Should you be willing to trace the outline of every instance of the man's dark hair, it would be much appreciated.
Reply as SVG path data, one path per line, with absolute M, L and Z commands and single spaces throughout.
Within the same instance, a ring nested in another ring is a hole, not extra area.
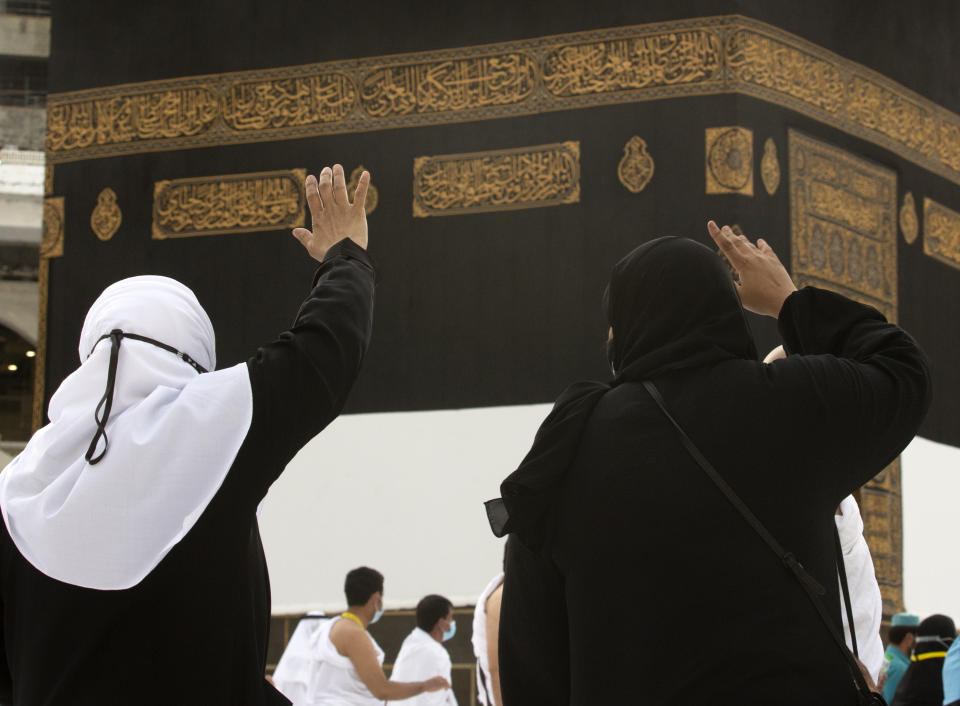
M 896 626 L 891 626 L 889 633 L 889 639 L 890 643 L 897 645 L 901 644 L 908 634 L 912 634 L 915 636 L 917 632 L 917 626 L 901 625 Z
M 430 632 L 436 625 L 439 620 L 445 617 L 452 607 L 452 603 L 446 598 L 442 596 L 433 594 L 422 598 L 417 605 L 416 610 L 416 618 L 417 626 L 426 632 Z
M 359 567 L 348 572 L 345 581 L 344 589 L 348 606 L 358 606 L 366 604 L 372 595 L 378 592 L 383 593 L 384 576 L 376 570 L 366 567 Z

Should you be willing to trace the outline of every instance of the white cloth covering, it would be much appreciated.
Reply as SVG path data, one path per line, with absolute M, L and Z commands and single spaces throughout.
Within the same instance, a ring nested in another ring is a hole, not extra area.
M 502 584 L 504 579 L 504 573 L 501 572 L 491 580 L 478 599 L 474 613 L 472 637 L 471 639 L 475 656 L 477 661 L 477 679 L 478 701 L 485 706 L 494 706 L 487 646 L 486 623 L 487 616 L 486 605 L 487 601 L 496 588 Z
M 249 429 L 252 416 L 252 394 L 246 364 L 202 375 L 174 354 L 148 343 L 127 339 L 121 341 L 112 411 L 107 425 L 108 449 L 100 464 L 90 466 L 84 457 L 96 429 L 94 412 L 105 391 L 111 350 L 111 340 L 96 341 L 114 328 L 152 338 L 184 352 L 210 371 L 216 366 L 213 325 L 190 289 L 167 277 L 143 276 L 122 280 L 107 288 L 88 311 L 79 343 L 81 365 L 59 387 L 48 404 L 50 423 L 38 431 L 0 476 L 0 510 L 11 537 L 21 554 L 37 569 L 53 579 L 91 589 L 122 590 L 137 585 L 191 529 L 222 484 Z
M 296 706 L 303 706 L 306 702 L 307 691 L 315 665 L 311 646 L 314 636 L 328 620 L 322 612 L 311 612 L 299 621 L 279 661 L 272 677 L 275 686 Z
M 309 706 L 382 706 L 382 702 L 375 698 L 360 678 L 350 658 L 340 654 L 330 639 L 330 630 L 342 617 L 337 617 L 323 623 L 321 627 L 314 632 L 311 642 L 311 651 L 314 661 L 314 667 L 304 703 Z M 374 647 L 378 661 L 382 666 L 384 658 L 384 652 L 368 632 L 367 634 Z
M 452 682 L 452 664 L 447 650 L 428 633 L 417 627 L 407 636 L 402 644 L 391 675 L 391 681 L 404 682 L 420 682 L 438 676 L 446 678 L 448 682 Z M 397 702 L 410 706 L 458 706 L 452 689 L 442 689 L 434 692 L 428 692 Z
M 835 517 L 840 539 L 847 578 L 860 659 L 876 682 L 884 657 L 884 650 L 880 634 L 882 615 L 882 599 L 869 548 L 863 535 L 863 522 L 855 499 L 851 494 L 842 501 L 840 507 L 842 514 Z M 842 616 L 845 641 L 851 647 L 847 614 L 843 606 L 843 598 L 841 593 Z

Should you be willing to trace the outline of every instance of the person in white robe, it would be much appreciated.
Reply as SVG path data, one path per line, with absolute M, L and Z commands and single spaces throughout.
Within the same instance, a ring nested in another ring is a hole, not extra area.
M 311 645 L 315 636 L 329 620 L 323 612 L 310 612 L 300 619 L 274 671 L 272 678 L 274 686 L 296 706 L 304 705 L 312 674 L 314 663 Z
M 439 677 L 445 678 L 448 683 L 452 680 L 452 664 L 449 654 L 442 645 L 456 634 L 456 623 L 453 616 L 453 605 L 446 597 L 433 594 L 425 597 L 419 601 L 416 610 L 417 627 L 407 636 L 402 644 L 391 675 L 392 679 L 400 681 L 416 681 Z M 421 694 L 403 701 L 406 706 L 458 706 L 451 689 Z
M 478 702 L 484 706 L 503 706 L 500 694 L 498 647 L 498 639 L 500 608 L 504 576 L 502 572 L 491 580 L 478 599 L 474 614 L 473 624 L 472 643 L 476 659 Z
M 394 675 L 389 681 L 383 671 L 384 652 L 366 629 L 383 615 L 383 575 L 373 569 L 360 567 L 347 573 L 345 588 L 348 610 L 320 626 L 311 638 L 310 649 L 313 659 L 309 682 L 303 704 L 307 706 L 378 706 L 384 702 L 406 699 L 425 693 L 449 689 L 449 680 L 435 674 L 425 679 L 402 681 Z

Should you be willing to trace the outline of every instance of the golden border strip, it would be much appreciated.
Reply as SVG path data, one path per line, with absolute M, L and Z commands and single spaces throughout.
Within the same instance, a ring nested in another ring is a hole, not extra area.
M 929 198 L 925 198 L 923 210 L 923 243 L 924 253 L 952 267 L 960 269 L 960 212 L 955 211 Z
M 156 182 L 154 186 L 152 239 L 161 239 L 287 229 L 303 225 L 305 218 L 305 199 L 303 184 L 306 174 L 305 168 L 277 171 L 188 178 Z
M 454 49 L 121 85 L 48 96 L 47 161 L 58 163 L 118 155 L 490 119 L 658 99 L 717 94 L 743 94 L 792 109 L 881 146 L 960 185 L 960 117 L 874 71 L 773 26 L 735 14 L 607 29 Z

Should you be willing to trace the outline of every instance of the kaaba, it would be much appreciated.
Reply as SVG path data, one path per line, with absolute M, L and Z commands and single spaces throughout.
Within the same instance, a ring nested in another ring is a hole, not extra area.
M 914 335 L 931 357 L 936 393 L 920 435 L 943 444 L 960 444 L 960 372 L 954 360 L 960 337 L 947 312 L 960 298 L 960 59 L 957 46 L 960 6 L 950 2 L 770 2 L 738 0 L 441 3 L 324 3 L 251 0 L 145 3 L 104 0 L 54 0 L 50 65 L 44 239 L 41 249 L 41 330 L 34 423 L 41 426 L 50 394 L 77 365 L 76 344 L 86 310 L 106 285 L 123 277 L 152 272 L 187 282 L 210 313 L 217 335 L 218 367 L 238 363 L 287 327 L 309 284 L 312 267 L 289 231 L 308 222 L 302 179 L 333 162 L 344 164 L 352 189 L 364 168 L 373 174 L 367 212 L 378 283 L 373 340 L 345 412 L 348 416 L 474 409 L 549 403 L 570 381 L 608 377 L 601 295 L 612 265 L 634 246 L 661 235 L 683 235 L 709 244 L 705 224 L 710 217 L 770 242 L 798 284 L 830 288 L 875 307 Z M 860 500 L 887 615 L 903 610 L 899 462 L 891 465 L 860 491 Z M 759 351 L 779 344 L 774 321 L 750 316 Z M 457 685 L 460 703 L 473 703 L 465 680 Z M 448 470 L 449 492 L 457 493 L 456 471 Z M 511 468 L 490 468 L 497 483 Z

